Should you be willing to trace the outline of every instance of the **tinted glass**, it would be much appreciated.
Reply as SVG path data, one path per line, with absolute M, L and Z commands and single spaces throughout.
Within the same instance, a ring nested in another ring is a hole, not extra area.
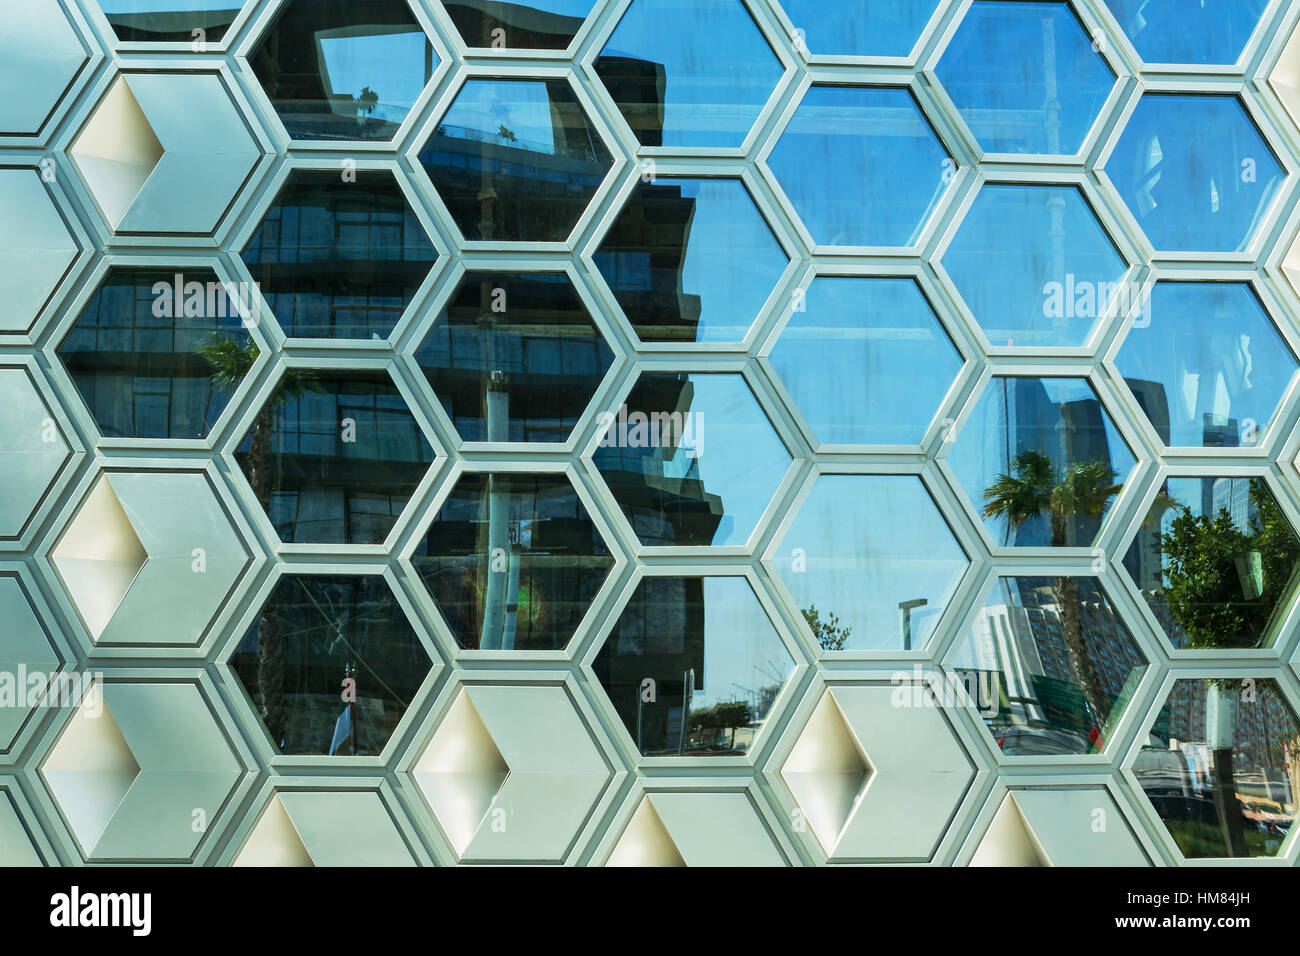
M 243 0 L 98 0 L 99 5 L 119 40 L 129 42 L 220 42 L 242 6 Z
M 443 6 L 467 46 L 478 48 L 509 49 L 564 49 L 576 35 L 595 0 L 527 0 L 523 3 L 505 2 L 501 0 L 442 0 Z
M 795 28 L 797 41 L 813 54 L 905 57 L 909 54 L 937 7 L 939 0 L 902 0 L 898 2 L 863 3 L 859 0 L 781 0 L 781 5 Z
M 1146 62 L 1162 63 L 1231 64 L 1237 60 L 1267 5 L 1267 0 L 1140 0 L 1104 0 L 1133 44 Z

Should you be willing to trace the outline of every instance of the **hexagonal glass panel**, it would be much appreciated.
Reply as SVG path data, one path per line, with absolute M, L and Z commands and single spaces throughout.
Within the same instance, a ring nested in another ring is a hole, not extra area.
M 1238 59 L 1268 4 L 1268 0 L 1165 0 L 1156 4 L 1146 0 L 1104 0 L 1144 61 L 1151 63 L 1204 64 L 1233 64 Z
M 251 291 L 238 284 L 222 282 L 211 268 L 176 270 L 111 268 L 58 348 L 58 354 L 103 435 L 112 438 L 205 439 L 258 354 L 241 316 L 255 314 Z
M 15 265 L 0 272 L 0 300 L 6 303 L 0 316 L 0 333 L 26 333 L 47 304 L 77 258 L 79 248 L 42 177 L 42 172 L 36 168 L 1 168 L 0 173 L 0 213 L 7 222 L 23 224 L 21 229 L 9 229 L 0 234 L 0 259 Z
M 634 0 L 595 61 L 594 69 L 642 146 L 726 148 L 740 147 L 785 70 L 740 0 Z
M 839 246 L 907 246 L 915 241 L 955 174 L 956 167 L 908 90 L 895 88 L 815 86 L 809 89 L 767 160 L 769 166 L 817 245 Z
M 592 459 L 642 543 L 649 546 L 745 545 L 790 466 L 792 458 L 741 375 L 725 373 L 643 373 L 616 415 L 602 413 L 600 425 L 604 432 Z
M 423 91 L 437 63 L 431 42 L 405 0 L 382 0 L 359 3 L 354 0 L 289 0 L 254 49 L 248 61 L 291 138 L 311 140 L 391 140 Z
M 979 0 L 971 6 L 936 68 L 937 76 L 986 153 L 1076 154 L 1082 147 L 1116 79 L 1067 3 L 1032 3 Z
M 338 171 L 296 170 L 291 175 L 240 254 L 286 336 L 381 340 L 389 335 L 438 257 L 422 225 L 408 204 L 396 179 L 389 171 L 355 171 L 355 179 L 344 180 Z
M 1262 678 L 1181 679 L 1175 683 L 1132 767 L 1146 796 L 1183 855 L 1188 858 L 1279 857 L 1295 821 L 1298 781 L 1295 754 L 1296 740 L 1300 738 L 1300 723 L 1275 680 Z
M 1151 610 L 1176 648 L 1256 648 L 1270 642 L 1292 603 L 1300 564 L 1300 543 L 1263 479 L 1242 477 L 1169 477 L 1161 488 L 1123 561 Z
M 230 658 L 229 664 L 247 693 L 279 753 L 342 756 L 372 756 L 380 754 L 433 664 L 385 579 L 379 575 L 290 575 L 282 576 Z
M 100 7 L 119 40 L 126 42 L 182 42 L 189 44 L 221 41 L 241 9 L 243 0 L 97 0 Z
M 526 0 L 520 3 L 497 0 L 442 0 L 443 6 L 466 45 L 472 48 L 561 50 L 566 48 L 581 28 L 595 0 Z
M 967 633 L 948 659 L 1003 754 L 1022 756 L 1090 754 L 1101 752 L 1111 737 L 1148 664 L 1117 609 L 1109 602 L 1096 577 L 1000 577 Z
M 567 238 L 612 166 L 612 156 L 570 85 L 563 80 L 474 79 L 467 80 L 423 147 L 418 157 L 464 238 L 471 240 L 563 242 Z
M 660 178 L 638 184 L 592 258 L 642 341 L 692 342 L 741 342 L 790 261 L 740 180 Z
M 435 457 L 433 449 L 386 371 L 294 368 L 283 374 L 234 455 L 256 499 L 266 511 L 283 543 L 382 544 Z
M 471 473 L 462 475 L 417 546 L 411 560 L 461 648 L 489 650 L 557 650 L 566 646 L 615 563 L 599 532 L 567 477 L 561 474 Z
M 0 537 L 16 537 L 22 532 L 70 457 L 70 447 L 30 369 L 25 366 L 0 366 L 0 404 L 6 411 L 0 419 L 0 474 L 4 474 L 4 493 L 0 497 Z
M 962 360 L 917 283 L 911 278 L 818 276 L 809 284 L 801 310 L 794 310 L 771 353 L 770 361 L 820 442 L 831 444 L 919 444 L 963 364 Z
M 1040 186 L 985 184 L 942 257 L 942 263 L 993 346 L 1083 346 L 1096 322 L 1113 301 L 1121 305 L 1139 296 L 1121 282 L 1129 269 L 1080 191 L 1072 186 Z
M 948 461 L 966 494 L 981 514 L 996 543 L 1002 546 L 1088 547 L 1095 538 L 1106 515 L 1135 464 L 1134 457 L 1086 378 L 995 377 L 989 382 L 949 453 Z
M 1172 447 L 1246 447 L 1258 445 L 1296 371 L 1297 360 L 1248 284 L 1157 282 L 1116 356 L 1115 364 L 1161 440 Z
M 1283 169 L 1236 96 L 1147 93 L 1143 96 L 1103 168 L 1157 251 L 1226 252 L 1244 250 L 1283 180 Z
M 820 475 L 775 553 L 775 565 L 823 650 L 917 650 L 923 648 L 970 562 L 919 478 L 911 475 Z
M 735 576 L 649 577 L 642 579 L 591 666 L 599 682 L 639 750 L 644 756 L 741 756 L 749 751 L 795 663 L 746 578 Z
M 816 55 L 852 55 L 882 57 L 905 57 L 909 55 L 939 4 L 939 0 L 909 0 L 898 2 L 864 4 L 853 0 L 779 0 L 795 29 L 795 44 Z
M 415 353 L 415 359 L 461 437 L 466 441 L 565 442 L 613 362 L 613 354 L 565 273 L 467 273 Z

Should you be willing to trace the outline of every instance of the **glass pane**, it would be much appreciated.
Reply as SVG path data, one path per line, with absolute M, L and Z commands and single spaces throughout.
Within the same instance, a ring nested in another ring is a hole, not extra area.
M 212 269 L 190 269 L 183 272 L 111 268 L 59 347 L 57 352 L 105 438 L 204 439 L 258 355 L 240 316 L 254 314 L 251 290 L 222 283 Z
M 1151 63 L 1231 64 L 1236 62 L 1266 7 L 1269 0 L 1121 0 L 1104 0 L 1144 60 Z
M 197 41 L 216 42 L 221 41 L 243 5 L 243 0 L 98 0 L 100 7 L 119 40 L 126 42 L 176 42 L 193 43 Z M 194 31 L 202 31 L 197 37 Z
M 905 88 L 810 87 L 767 162 L 816 243 L 824 245 L 905 246 L 915 241 L 957 169 L 909 93 Z
M 739 180 L 660 179 L 638 185 L 592 258 L 643 341 L 742 341 L 789 262 L 743 184 Z
M 950 661 L 1001 750 L 1008 755 L 1060 755 L 1097 753 L 1105 749 L 1148 664 L 1123 621 L 1094 577 L 1001 577 Z
M 565 273 L 495 273 L 467 273 L 414 356 L 463 440 L 565 442 L 613 362 L 613 355 Z
M 1073 187 L 1051 186 L 984 185 L 941 260 L 992 345 L 1057 347 L 1084 345 L 1092 328 L 1111 302 L 1137 301 L 1136 289 L 1131 297 L 1121 283 L 1129 266 L 1115 248 L 1080 191 Z
M 1079 152 L 1116 79 L 1094 47 L 1094 43 L 1066 3 L 976 2 L 969 10 L 935 70 L 938 77 L 985 152 L 1071 154 Z
M 525 3 L 505 2 L 501 0 L 442 0 L 443 6 L 467 46 L 474 48 L 513 49 L 565 49 L 583 24 L 593 5 L 594 0 L 529 0 Z
M 809 286 L 801 311 L 795 310 L 769 358 L 820 442 L 832 444 L 919 444 L 963 363 L 916 282 L 910 278 L 816 277 Z
M 655 546 L 745 545 L 790 465 L 791 457 L 740 374 L 700 374 L 644 373 L 615 417 L 604 416 L 600 424 L 606 429 L 593 460 L 643 544 Z
M 1132 768 L 1146 795 L 1183 855 L 1189 858 L 1278 857 L 1295 820 L 1295 795 L 1299 785 L 1296 748 L 1300 735 L 1300 723 L 1273 679 L 1181 679 L 1175 684 Z
M 556 650 L 566 646 L 615 562 L 567 477 L 560 474 L 463 474 L 416 549 L 412 561 L 461 648 L 491 650 Z
M 1105 516 L 1136 461 L 1086 379 L 1065 378 L 996 377 L 991 380 L 957 438 L 947 460 L 999 546 L 1087 547 L 1092 543 Z
M 338 0 L 289 0 L 249 58 L 250 65 L 291 137 L 302 140 L 391 140 L 432 76 L 435 60 L 432 46 L 406 2 Z
M 236 452 L 236 460 L 283 542 L 308 543 L 382 544 L 435 456 L 431 447 L 388 374 L 381 371 L 345 371 L 322 369 L 290 369 L 281 379 L 274 395 L 263 407 Z
M 612 165 L 611 155 L 567 82 L 560 80 L 541 81 L 472 79 L 466 82 L 419 154 L 419 159 L 466 240 L 565 241 Z
M 746 579 L 739 577 L 655 577 L 646 577 L 637 588 L 592 665 L 595 674 L 640 752 L 647 756 L 738 756 L 748 752 L 782 687 L 794 668 L 794 662 Z
M 1296 370 L 1297 361 L 1250 288 L 1245 283 L 1186 283 L 1158 282 L 1117 355 L 1116 365 L 1161 440 L 1172 446 L 1215 447 L 1252 446 L 1258 444 Z
M 387 338 L 436 260 L 435 251 L 391 172 L 357 171 L 355 182 L 344 182 L 337 172 L 295 171 L 240 254 L 285 334 L 291 337 L 322 337 L 360 339 Z
M 1270 642 L 1292 602 L 1300 556 L 1300 543 L 1266 485 L 1258 478 L 1204 477 L 1171 477 L 1164 482 L 1123 562 L 1153 612 L 1176 648 L 1219 648 L 1258 647 Z
M 595 62 L 595 70 L 642 146 L 739 148 L 783 73 L 783 68 L 740 0 L 634 0 Z
M 823 650 L 913 650 L 923 648 L 970 562 L 920 480 L 916 476 L 820 475 L 777 551 L 776 566 Z
M 1141 99 L 1104 169 L 1156 250 L 1224 252 L 1245 249 L 1257 225 L 1284 178 L 1281 167 L 1236 97 L 1148 93 Z
M 779 0 L 796 31 L 796 35 L 811 54 L 907 57 L 937 8 L 939 0 L 896 0 L 892 2 L 864 3 L 860 0 Z
M 431 668 L 430 659 L 382 575 L 287 575 L 281 578 L 229 661 L 233 671 L 250 696 L 255 709 L 280 753 L 346 756 L 378 756 Z

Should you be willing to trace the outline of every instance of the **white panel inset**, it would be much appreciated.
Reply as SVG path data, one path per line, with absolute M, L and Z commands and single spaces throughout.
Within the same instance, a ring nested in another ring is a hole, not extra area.
M 111 226 L 117 228 L 146 182 L 162 158 L 164 150 L 124 77 L 120 76 L 92 114 L 71 148 L 70 152 Z
M 610 855 L 606 865 L 620 867 L 684 867 L 686 864 L 654 807 L 649 797 L 644 797 Z
M 826 691 L 799 737 L 781 772 L 807 822 L 826 853 L 832 853 L 841 833 L 860 801 L 871 772 L 870 763 L 830 691 Z
M 1008 792 L 969 864 L 973 867 L 1045 867 L 1051 865 L 1037 839 L 1029 827 L 1013 795 Z
M 293 867 L 310 867 L 314 864 L 306 848 L 278 794 L 272 798 L 241 850 L 231 865 L 236 866 Z

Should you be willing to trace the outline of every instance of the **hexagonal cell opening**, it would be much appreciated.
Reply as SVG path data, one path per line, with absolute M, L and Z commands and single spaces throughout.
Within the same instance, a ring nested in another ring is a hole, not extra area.
M 469 272 L 462 279 L 415 353 L 415 359 L 461 437 L 466 441 L 565 442 L 612 365 L 615 356 L 565 273 Z
M 919 444 L 964 363 L 919 285 L 912 279 L 880 277 L 817 277 L 809 285 L 800 308 L 793 312 L 771 352 L 769 360 L 821 444 Z M 920 367 L 927 371 L 922 377 L 914 373 Z
M 498 50 L 526 49 L 563 50 L 570 44 L 583 25 L 594 4 L 594 0 L 530 0 L 526 3 L 500 2 L 496 0 L 442 0 L 442 4 L 465 44 L 471 48 L 488 48 Z
M 836 86 L 813 86 L 807 91 L 768 159 L 768 165 L 816 244 L 831 246 L 908 246 L 916 241 L 958 170 L 909 91 L 901 88 Z
M 406 0 L 288 0 L 249 57 L 250 65 L 292 139 L 309 140 L 391 141 L 430 79 L 437 63 L 433 46 Z
M 774 555 L 777 570 L 793 596 L 820 647 L 826 651 L 853 650 L 919 650 L 925 646 L 970 562 L 919 478 L 914 476 L 820 475 Z
M 1248 447 L 1260 444 L 1300 363 L 1248 283 L 1157 282 L 1115 356 L 1115 364 L 1160 440 L 1171 447 Z
M 25 4 L 10 10 L 4 33 L 0 37 L 0 60 L 4 65 L 4 77 L 8 84 L 21 84 L 22 94 L 9 97 L 0 108 L 0 133 L 7 135 L 37 135 L 90 58 L 82 40 L 59 3 Z
M 913 0 L 909 2 L 864 5 L 854 0 L 781 0 L 780 4 L 794 27 L 795 48 L 816 55 L 890 57 L 908 57 L 939 5 L 939 0 Z
M 1179 679 L 1172 688 L 1131 768 L 1145 795 L 1185 858 L 1257 858 L 1282 856 L 1295 819 L 1295 795 L 1300 785 L 1294 753 L 1300 734 L 1300 723 L 1277 683 L 1270 678 Z
M 642 146 L 727 148 L 741 146 L 785 70 L 741 0 L 634 0 L 594 63 L 596 73 Z
M 1135 458 L 1087 379 L 998 376 L 988 383 L 948 454 L 948 462 L 971 502 L 975 505 L 998 546 L 1088 547 L 1096 537 L 1103 521 L 1135 465 Z
M 1201 0 L 1197 3 L 1175 3 L 1151 4 L 1143 0 L 1104 0 L 1144 61 L 1149 63 L 1200 64 L 1234 64 L 1244 49 L 1268 4 L 1268 0 Z
M 730 576 L 648 576 L 639 583 L 592 664 L 595 675 L 639 752 L 645 756 L 742 756 L 750 751 L 784 684 L 794 670 L 795 662 L 746 578 Z
M 291 575 L 281 577 L 228 661 L 231 669 L 245 690 L 277 753 L 335 756 L 374 756 L 382 751 L 432 667 L 432 661 L 385 579 L 377 575 Z
M 1063 575 L 1054 577 L 999 577 L 965 636 L 949 654 L 948 665 L 960 680 L 1000 750 L 1009 756 L 1100 754 L 1110 740 L 1149 663 L 1120 615 L 1095 578 Z
M 164 150 L 134 94 L 126 77 L 119 76 L 72 145 L 70 153 L 86 179 L 91 191 L 113 227 L 119 225 L 147 180 L 162 159 Z
M 1154 499 L 1125 557 L 1124 564 L 1171 643 L 1178 648 L 1217 649 L 1265 646 L 1275 637 L 1293 602 L 1300 565 L 1300 541 L 1262 477 L 1168 477 Z
M 282 330 L 289 337 L 356 339 L 387 339 L 437 260 L 437 253 L 390 170 L 358 170 L 346 179 L 337 172 L 294 170 L 240 254 Z
M 558 474 L 476 473 L 463 475 L 440 508 L 410 559 L 461 648 L 487 650 L 559 650 L 567 645 L 608 576 L 615 561 L 567 476 Z
M 434 450 L 387 371 L 290 368 L 284 372 L 238 447 L 235 458 L 257 502 L 265 509 L 281 540 L 287 543 L 383 544 L 434 459 Z
M 465 82 L 417 156 L 464 238 L 469 240 L 562 242 L 567 239 L 614 163 L 612 155 L 568 81 L 472 78 Z
M 643 373 L 616 414 L 603 413 L 599 425 L 605 428 L 592 460 L 642 543 L 648 546 L 745 545 L 791 466 L 791 456 L 741 375 L 732 373 Z
M 191 44 L 221 41 L 242 9 L 243 0 L 98 0 L 99 5 L 119 41 L 145 43 L 180 42 Z

